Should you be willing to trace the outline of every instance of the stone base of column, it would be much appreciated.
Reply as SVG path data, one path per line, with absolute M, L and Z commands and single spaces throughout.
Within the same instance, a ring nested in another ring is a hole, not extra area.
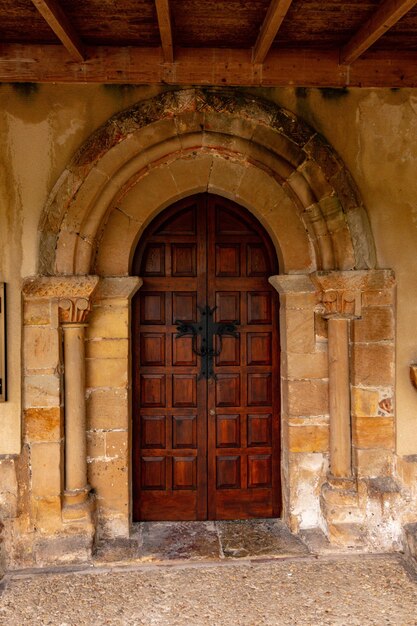
M 345 478 L 335 477 L 328 475 L 326 483 L 322 486 L 320 499 L 321 511 L 326 522 L 328 538 L 331 544 L 347 547 L 360 547 L 365 545 L 366 538 L 364 530 L 364 512 L 360 505 L 357 482 L 355 477 Z
M 95 498 L 91 491 L 90 486 L 86 486 L 84 489 L 74 490 L 65 490 L 63 498 L 62 515 L 63 523 L 67 522 L 84 521 L 89 523 L 93 523 L 93 517 L 95 510 Z

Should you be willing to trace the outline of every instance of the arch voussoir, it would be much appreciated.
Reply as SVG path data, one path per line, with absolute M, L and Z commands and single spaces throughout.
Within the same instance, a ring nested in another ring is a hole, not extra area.
M 187 172 L 181 166 L 168 168 L 172 201 L 197 190 L 211 190 L 232 198 L 239 193 L 234 180 L 229 182 L 226 175 L 206 173 L 205 180 L 186 182 L 185 177 L 198 178 L 202 162 L 201 156 L 211 153 L 215 159 L 213 165 L 221 163 L 223 169 L 233 176 L 226 163 L 233 163 L 242 180 L 252 176 L 258 181 L 271 179 L 271 184 L 265 184 L 253 207 L 254 198 L 245 198 L 246 206 L 260 215 L 266 191 L 275 193 L 276 202 L 267 201 L 263 221 L 280 248 L 290 247 L 278 240 L 287 238 L 287 233 L 274 233 L 279 222 L 279 202 L 292 203 L 292 218 L 298 224 L 296 228 L 298 240 L 291 243 L 293 247 L 303 247 L 310 250 L 309 263 L 304 262 L 297 268 L 283 257 L 283 265 L 289 272 L 319 269 L 361 269 L 374 266 L 375 252 L 366 214 L 355 184 L 340 158 L 317 132 L 293 114 L 270 103 L 247 95 L 206 89 L 187 89 L 164 93 L 115 115 L 82 146 L 53 190 L 40 223 L 41 246 L 49 248 L 39 255 L 39 270 L 41 274 L 88 274 L 96 262 L 100 243 L 110 238 L 105 233 L 112 211 L 119 210 L 118 202 L 134 189 L 141 196 L 139 181 L 157 179 L 149 174 L 153 170 L 163 177 L 168 163 L 187 161 Z M 166 199 L 157 207 L 148 199 L 142 222 L 154 211 L 162 209 Z M 254 168 L 260 172 L 257 177 L 253 174 Z

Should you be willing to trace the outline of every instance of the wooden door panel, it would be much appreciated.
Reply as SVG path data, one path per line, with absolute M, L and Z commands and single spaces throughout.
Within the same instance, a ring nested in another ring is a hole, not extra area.
M 240 323 L 240 292 L 225 292 L 217 291 L 216 294 L 215 304 L 216 308 L 215 313 L 215 320 L 220 323 L 235 322 Z
M 272 332 L 256 332 L 258 333 L 247 332 L 247 365 L 272 365 Z
M 234 447 L 239 448 L 241 443 L 240 438 L 240 414 L 217 414 L 216 419 L 216 448 L 232 448 Z
M 216 381 L 216 405 L 219 407 L 236 407 L 240 406 L 240 373 L 226 373 L 228 374 L 218 373 Z
M 179 244 L 171 244 L 171 258 L 172 268 L 171 275 L 174 277 L 195 277 L 197 272 L 196 262 L 197 258 L 197 253 L 196 244 Z
M 197 449 L 197 415 L 173 415 L 172 432 L 173 437 L 172 446 L 175 449 Z
M 144 267 L 144 272 L 143 272 L 145 276 L 165 276 L 165 244 L 161 243 L 148 244 L 145 256 L 146 260 Z
M 166 458 L 159 456 L 150 456 L 152 457 L 141 456 L 141 488 L 144 490 L 164 490 L 166 487 Z
M 248 300 L 247 305 L 248 324 L 264 325 L 265 324 L 270 325 L 272 322 L 272 294 L 269 292 L 248 292 L 247 297 Z
M 142 374 L 140 377 L 140 391 L 141 407 L 166 407 L 166 380 L 164 374 Z
M 142 301 L 140 312 L 141 314 L 141 324 L 145 325 L 146 324 L 165 325 L 165 293 L 154 293 L 151 292 L 144 294 Z
M 216 277 L 236 277 L 240 276 L 240 244 L 218 244 L 216 247 Z
M 267 446 L 272 446 L 272 414 L 260 414 L 256 415 L 252 414 L 248 414 L 247 419 L 247 444 L 248 448 L 252 447 Z
M 197 467 L 196 458 L 189 456 L 184 457 L 174 456 L 172 460 L 173 464 L 173 484 L 172 486 L 173 490 L 197 490 Z
M 140 362 L 141 366 L 165 366 L 165 333 L 149 333 L 145 332 L 140 334 Z
M 173 301 L 172 310 L 172 323 L 176 325 L 176 321 L 197 322 L 197 294 L 194 292 L 173 292 L 172 297 Z
M 270 453 L 265 455 L 250 455 L 247 457 L 248 467 L 248 488 L 272 488 L 272 457 Z
M 247 378 L 247 406 L 253 407 L 254 406 L 272 406 L 272 376 L 270 372 L 265 373 L 248 373 Z
M 141 447 L 145 449 L 165 449 L 166 445 L 166 415 L 142 415 L 140 424 L 141 424 L 140 432 L 141 442 Z
M 193 341 L 191 337 L 186 337 L 176 338 L 175 334 L 171 334 L 172 356 L 172 362 L 173 366 L 196 366 L 197 362 L 197 355 L 193 351 Z
M 277 272 L 275 252 L 261 226 L 242 208 L 216 196 L 202 195 L 182 201 L 162 213 L 149 228 L 143 244 L 138 246 L 134 261 L 134 272 L 143 277 L 145 282 L 133 301 L 134 356 L 133 451 L 134 520 L 241 519 L 276 516 L 279 512 L 279 475 L 278 338 L 276 296 L 268 282 L 269 275 Z M 201 374 L 201 357 L 197 354 L 203 345 L 201 337 L 177 336 L 179 323 L 194 324 L 203 332 L 205 322 L 198 326 L 207 305 L 213 310 L 213 321 L 217 324 L 237 324 L 237 336 L 214 337 L 214 379 L 207 380 Z
M 172 392 L 173 390 L 172 403 L 172 407 L 196 407 L 197 403 L 197 378 L 196 374 L 174 374 L 173 379 Z

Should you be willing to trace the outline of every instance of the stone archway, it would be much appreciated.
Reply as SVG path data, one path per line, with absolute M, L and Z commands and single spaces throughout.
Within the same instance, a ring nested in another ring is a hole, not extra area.
M 161 180 L 168 185 L 166 202 L 204 190 L 235 197 L 252 211 L 279 213 L 282 204 L 298 226 L 292 234 L 291 244 L 308 248 L 308 261 L 283 259 L 285 272 L 302 272 L 318 269 L 365 269 L 375 266 L 375 251 L 366 213 L 354 182 L 340 158 L 322 137 L 293 114 L 270 103 L 238 93 L 196 89 L 165 93 L 115 115 L 84 144 L 55 185 L 40 222 L 40 247 L 39 270 L 41 274 L 86 274 L 91 272 L 100 239 L 109 220 L 109 214 L 134 186 L 147 196 L 146 206 L 139 206 L 140 216 L 126 214 L 139 222 L 138 231 L 165 202 L 148 191 L 162 186 Z M 260 202 L 258 194 L 265 186 L 272 195 Z M 200 159 L 205 154 L 206 172 Z M 152 185 L 156 177 L 160 185 Z
M 283 516 L 292 529 L 335 524 L 319 496 L 328 474 L 329 444 L 329 396 L 327 341 L 323 312 L 354 319 L 378 300 L 366 296 L 367 292 L 391 294 L 380 301 L 392 315 L 392 275 L 374 269 L 375 251 L 366 213 L 353 180 L 338 156 L 321 136 L 291 113 L 272 104 L 236 92 L 192 89 L 165 93 L 114 116 L 86 142 L 63 173 L 50 196 L 40 224 L 39 279 L 28 280 L 24 290 L 26 301 L 36 308 L 47 300 L 55 313 L 49 318 L 49 333 L 54 336 L 52 361 L 59 363 L 58 316 L 71 343 L 65 354 L 75 354 L 76 363 L 65 360 L 67 393 L 71 385 L 71 368 L 86 368 L 87 408 L 84 404 L 82 379 L 78 378 L 75 392 L 79 400 L 75 412 L 66 398 L 66 428 L 76 428 L 65 440 L 82 442 L 87 414 L 87 454 L 89 479 L 96 492 L 100 525 L 111 535 L 128 535 L 130 519 L 130 402 L 129 327 L 130 298 L 140 285 L 140 279 L 129 276 L 132 253 L 144 229 L 154 216 L 170 204 L 189 195 L 209 191 L 237 201 L 255 215 L 268 232 L 277 249 L 282 275 L 270 279 L 281 295 L 283 432 L 282 437 Z M 50 469 L 57 474 L 54 498 L 66 494 L 62 515 L 57 500 L 57 530 L 70 519 L 91 519 L 85 499 L 88 489 L 84 462 L 84 477 L 66 472 L 68 483 L 62 484 L 59 466 Z M 393 421 L 391 412 L 383 425 L 387 436 L 383 443 L 375 430 L 371 436 L 373 449 L 389 447 Z M 362 400 L 370 396 L 359 374 L 352 382 Z M 88 315 L 86 355 L 83 351 L 81 327 Z M 355 461 L 354 473 L 364 471 L 366 455 Z M 56 379 L 58 408 L 64 392 Z M 345 401 L 350 394 L 349 379 L 344 388 Z M 394 384 L 389 377 L 383 380 L 387 389 Z M 62 439 L 57 443 L 56 458 L 62 445 Z M 71 331 L 70 324 L 78 325 L 79 331 Z

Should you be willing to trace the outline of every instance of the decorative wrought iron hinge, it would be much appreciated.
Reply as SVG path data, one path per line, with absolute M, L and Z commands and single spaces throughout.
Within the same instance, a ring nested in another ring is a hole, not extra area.
M 178 332 L 175 338 L 186 337 L 192 337 L 192 349 L 195 354 L 201 357 L 201 370 L 199 375 L 199 379 L 203 378 L 208 379 L 217 379 L 214 370 L 214 358 L 220 355 L 222 350 L 222 340 L 224 336 L 230 336 L 238 338 L 239 334 L 236 327 L 237 321 L 223 323 L 213 322 L 213 314 L 217 307 L 210 308 L 207 304 L 205 307 L 198 307 L 201 314 L 201 321 L 196 323 L 183 322 L 179 320 L 175 320 Z M 216 335 L 220 338 L 217 349 L 215 348 L 214 339 Z M 200 348 L 197 344 L 198 337 L 201 337 Z

